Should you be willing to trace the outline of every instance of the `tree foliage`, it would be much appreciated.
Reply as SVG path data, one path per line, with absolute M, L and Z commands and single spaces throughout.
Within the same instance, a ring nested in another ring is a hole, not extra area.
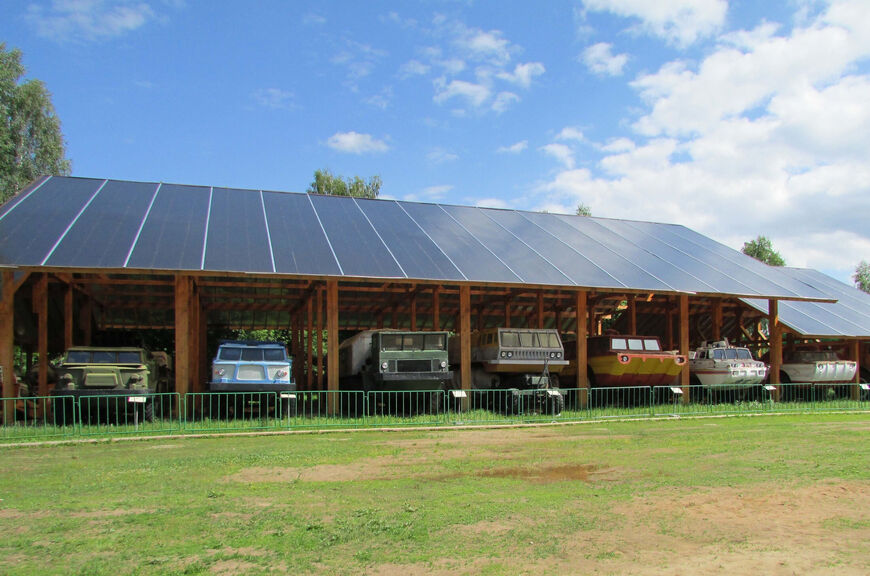
M 65 175 L 70 173 L 70 162 L 65 157 L 65 145 L 61 130 L 60 122 L 55 113 L 50 94 L 43 83 L 38 80 L 21 81 L 26 71 L 21 62 L 21 53 L 17 48 L 7 52 L 5 43 L 0 43 L 0 202 L 4 202 L 28 183 L 41 175 Z
M 367 181 L 357 176 L 350 178 L 345 178 L 335 175 L 328 169 L 314 171 L 314 180 L 309 186 L 307 192 L 311 193 L 366 198 L 377 198 L 382 184 L 382 180 L 379 175 L 372 176 Z
M 575 214 L 579 216 L 590 216 L 592 215 L 590 207 L 581 201 L 577 206 Z
M 870 293 L 870 264 L 863 259 L 856 268 L 855 272 L 852 278 L 855 283 L 856 287 L 865 292 Z
M 756 239 L 744 243 L 742 250 L 743 253 L 771 266 L 785 266 L 785 261 L 779 253 L 773 249 L 771 241 L 764 236 L 759 235 Z

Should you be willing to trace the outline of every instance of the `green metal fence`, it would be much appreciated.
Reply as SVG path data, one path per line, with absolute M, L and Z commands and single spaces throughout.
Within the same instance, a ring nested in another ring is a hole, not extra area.
M 17 398 L 0 398 L 0 441 L 14 441 L 119 435 L 213 433 L 240 431 L 372 427 L 475 425 L 662 417 L 681 417 L 782 412 L 870 411 L 870 388 L 867 384 L 831 386 L 792 383 L 731 390 L 712 389 L 701 386 L 677 387 L 641 387 L 546 390 L 449 390 L 380 392 L 342 391 L 189 393 L 183 399 L 177 394 L 127 394 Z

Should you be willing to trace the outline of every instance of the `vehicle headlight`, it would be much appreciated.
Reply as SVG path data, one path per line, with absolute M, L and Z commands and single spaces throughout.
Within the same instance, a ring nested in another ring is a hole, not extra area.
M 512 351 L 508 351 L 507 353 L 507 357 L 511 359 L 513 354 Z
M 556 357 L 556 353 L 554 352 L 550 352 L 549 356 L 550 358 L 554 358 Z
M 280 370 L 280 368 L 275 374 L 275 378 L 278 379 L 284 378 L 287 374 L 288 373 L 284 370 Z
M 447 364 L 447 362 L 445 361 L 441 361 L 440 363 L 440 367 L 442 368 L 446 368 Z
M 620 357 L 620 361 L 623 363 L 627 363 L 629 360 L 629 356 L 625 355 L 621 355 Z
M 556 358 L 561 358 L 562 356 L 562 352 L 556 352 Z
M 506 358 L 507 356 L 507 352 L 503 351 L 500 354 L 501 358 Z
M 384 361 L 381 365 L 382 370 L 387 370 L 388 366 L 388 362 Z

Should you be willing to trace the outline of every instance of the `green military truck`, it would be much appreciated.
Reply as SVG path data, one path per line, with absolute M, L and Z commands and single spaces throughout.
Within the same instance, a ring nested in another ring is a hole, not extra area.
M 111 422 L 124 423 L 132 421 L 126 418 L 132 415 L 136 420 L 152 421 L 154 413 L 154 394 L 169 391 L 171 387 L 171 368 L 169 356 L 163 352 L 152 353 L 145 349 L 134 347 L 73 347 L 66 351 L 61 362 L 57 367 L 58 381 L 50 395 L 57 397 L 55 411 L 69 421 L 74 415 L 73 402 L 78 401 L 81 419 L 92 421 L 104 418 Z
M 392 330 L 364 330 L 343 342 L 339 349 L 340 386 L 342 390 L 381 393 L 372 395 L 373 403 L 369 407 L 369 411 L 384 411 L 417 412 L 439 408 L 442 393 L 431 394 L 430 392 L 444 390 L 453 377 L 448 365 L 447 332 L 423 332 Z

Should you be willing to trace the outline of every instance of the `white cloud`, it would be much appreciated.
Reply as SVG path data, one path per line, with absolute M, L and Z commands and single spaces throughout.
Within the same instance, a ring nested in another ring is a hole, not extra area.
M 631 84 L 646 105 L 631 127 L 635 133 L 592 147 L 602 154 L 598 163 L 579 170 L 570 165 L 537 187 L 542 206 L 560 206 L 569 213 L 580 200 L 593 207 L 595 215 L 681 223 L 739 249 L 743 242 L 762 234 L 770 238 L 790 265 L 815 267 L 845 280 L 860 260 L 870 257 L 870 235 L 866 222 L 870 209 L 870 81 L 867 62 L 870 57 L 870 3 L 834 2 L 807 22 L 784 33 L 772 23 L 723 35 L 714 49 L 697 63 L 675 61 L 666 63 L 656 72 L 640 76 Z M 550 149 L 546 153 L 567 155 L 567 150 Z
M 517 154 L 527 149 L 528 145 L 528 140 L 523 140 L 513 144 L 509 146 L 505 146 L 497 148 L 497 153 Z
M 334 54 L 331 60 L 332 64 L 342 67 L 346 70 L 346 83 L 350 89 L 354 91 L 358 89 L 357 83 L 362 79 L 371 75 L 380 61 L 386 56 L 387 52 L 374 47 L 369 44 L 359 42 L 349 39 L 344 39 L 344 47 Z
M 572 169 L 574 166 L 573 150 L 567 145 L 556 143 L 551 143 L 540 148 L 544 153 L 554 158 L 564 165 L 568 169 Z
M 454 189 L 454 185 L 437 185 L 424 188 L 419 193 L 404 195 L 403 200 L 411 202 L 437 202 L 443 199 L 447 193 Z
M 555 140 L 585 142 L 585 137 L 581 129 L 574 127 L 569 126 L 562 129 L 558 135 L 557 135 Z
M 582 0 L 585 9 L 596 12 L 608 12 L 626 18 L 637 18 L 640 22 L 639 29 L 644 32 L 664 39 L 672 44 L 683 47 L 690 45 L 700 38 L 711 35 L 719 30 L 725 22 L 728 7 L 727 0 Z
M 502 32 L 497 30 L 485 31 L 478 29 L 472 29 L 465 27 L 462 23 L 458 23 L 453 25 L 456 33 L 453 41 L 465 58 L 471 60 L 488 62 L 494 65 L 506 64 L 511 58 L 512 46 L 503 36 Z
M 621 76 L 628 59 L 627 54 L 620 54 L 614 55 L 611 50 L 613 45 L 602 42 L 593 45 L 586 48 L 581 56 L 581 60 L 594 74 L 605 76 Z
M 26 18 L 28 22 L 36 31 L 39 36 L 57 41 L 98 41 L 120 36 L 138 29 L 157 18 L 157 14 L 149 2 L 130 2 L 107 0 L 53 0 L 48 7 L 33 4 L 28 7 Z
M 362 134 L 352 131 L 351 132 L 337 133 L 330 137 L 327 142 L 328 146 L 336 151 L 354 154 L 381 153 L 385 152 L 390 149 L 388 145 L 384 140 L 379 140 L 368 134 Z
M 422 76 L 427 74 L 431 68 L 431 67 L 417 60 L 410 60 L 402 65 L 399 70 L 400 76 L 404 78 L 415 76 Z
M 451 162 L 459 159 L 458 155 L 442 148 L 436 148 L 427 153 L 426 157 L 428 161 L 435 164 L 439 164 L 447 162 Z
M 481 199 L 474 200 L 474 205 L 480 207 L 494 208 L 503 209 L 509 208 L 509 204 L 505 200 L 498 198 L 485 198 Z
M 504 72 L 496 74 L 499 78 L 511 83 L 516 84 L 524 88 L 528 88 L 531 84 L 533 78 L 543 74 L 546 70 L 543 64 L 536 62 L 517 64 L 512 73 Z
M 473 107 L 477 108 L 483 105 L 491 96 L 491 90 L 486 86 L 461 80 L 454 80 L 447 82 L 443 77 L 435 80 L 436 93 L 433 99 L 437 103 L 441 104 L 453 98 L 459 98 L 465 101 Z
M 266 88 L 257 90 L 252 94 L 252 98 L 262 107 L 274 109 L 287 109 L 293 106 L 294 93 L 277 88 Z
M 492 104 L 492 110 L 497 113 L 500 114 L 504 112 L 514 103 L 520 101 L 520 97 L 514 93 L 505 91 L 498 94 Z

